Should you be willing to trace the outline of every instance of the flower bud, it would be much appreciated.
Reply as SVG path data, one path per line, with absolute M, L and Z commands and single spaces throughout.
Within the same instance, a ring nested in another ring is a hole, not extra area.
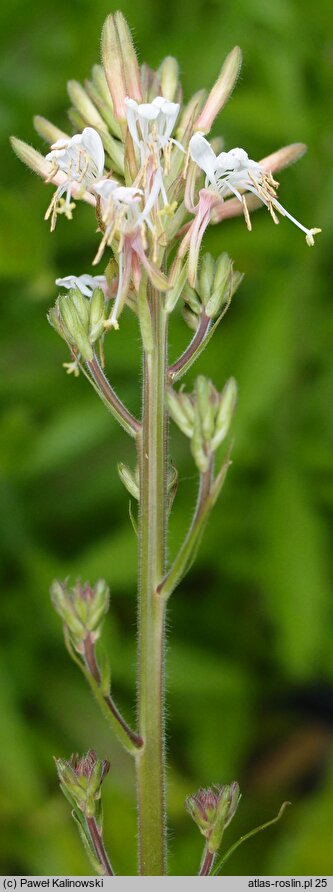
M 106 316 L 105 296 L 103 290 L 100 288 L 95 289 L 91 298 L 90 304 L 89 327 L 89 340 L 92 345 L 102 334 L 104 330 L 104 323 Z
M 118 472 L 120 479 L 129 493 L 137 500 L 139 500 L 140 493 L 139 488 L 139 472 L 137 467 L 134 472 L 124 463 L 120 462 L 117 466 Z
M 106 125 L 104 121 L 82 85 L 74 79 L 67 82 L 67 88 L 68 94 L 74 108 L 76 108 L 84 120 L 86 125 L 90 126 L 98 130 L 107 130 Z
M 207 91 L 203 89 L 196 92 L 191 98 L 183 110 L 180 119 L 177 130 L 177 136 L 184 145 L 184 138 L 186 135 L 186 147 L 193 132 L 193 123 L 203 106 L 207 96 Z
M 57 140 L 62 139 L 67 141 L 71 138 L 51 122 L 45 118 L 36 114 L 33 119 L 33 122 L 35 129 L 39 135 L 43 139 L 51 145 L 53 145 Z
M 215 451 L 227 435 L 230 427 L 236 404 L 237 396 L 237 385 L 234 378 L 230 378 L 227 382 L 220 396 L 218 409 L 215 421 L 215 433 L 212 439 L 211 444 L 212 450 Z
M 185 802 L 186 809 L 199 828 L 200 831 L 207 841 L 207 847 L 210 852 L 215 854 L 220 847 L 224 831 L 233 818 L 238 806 L 241 796 L 238 783 L 235 782 L 229 785 L 217 785 L 211 788 L 205 789 L 200 789 L 196 794 L 188 796 Z
M 163 61 L 159 69 L 161 95 L 170 101 L 174 101 L 177 91 L 179 83 L 179 66 L 177 60 L 169 55 Z
M 93 588 L 87 583 L 82 584 L 78 580 L 72 589 L 68 587 L 67 582 L 62 583 L 57 580 L 53 582 L 50 592 L 53 604 L 57 612 L 61 617 L 70 635 L 73 645 L 77 652 L 82 653 L 85 639 L 89 636 L 94 643 L 100 636 L 102 622 L 109 606 L 109 590 L 104 580 L 100 579 Z
M 102 52 L 105 74 L 112 98 L 115 117 L 119 120 L 125 120 L 125 98 L 128 96 L 142 103 L 142 95 L 139 68 L 137 59 L 128 25 L 122 13 L 118 11 L 113 15 L 109 15 L 104 24 L 102 34 Z
M 237 45 L 229 54 L 225 60 L 218 78 L 215 84 L 210 92 L 207 100 L 195 123 L 195 130 L 198 130 L 205 134 L 209 132 L 215 119 L 229 98 L 233 89 L 238 76 L 242 59 L 241 49 Z
M 100 113 L 103 119 L 114 137 L 121 138 L 121 129 L 119 125 L 115 120 L 113 112 L 113 106 L 111 97 L 103 70 L 99 65 L 94 67 L 101 70 L 106 90 L 106 98 L 98 89 L 95 83 L 88 80 L 85 81 L 85 88 L 88 95 L 95 107 Z
M 100 809 L 101 787 L 103 780 L 110 768 L 110 763 L 106 760 L 98 760 L 94 750 L 90 750 L 84 757 L 80 758 L 76 755 L 72 755 L 70 760 L 55 759 L 56 766 L 61 788 L 62 790 L 86 818 L 92 818 L 100 815 Z

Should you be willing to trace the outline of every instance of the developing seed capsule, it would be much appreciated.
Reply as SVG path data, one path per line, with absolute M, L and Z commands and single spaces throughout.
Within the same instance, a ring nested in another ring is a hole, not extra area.
M 202 258 L 198 276 L 198 292 L 205 307 L 210 297 L 212 291 L 214 278 L 215 266 L 214 257 L 207 252 Z
M 72 298 L 70 292 L 69 295 L 63 295 L 59 296 L 57 302 L 61 319 L 61 324 L 63 328 L 65 339 L 71 344 L 76 347 L 86 361 L 91 361 L 93 358 L 93 351 L 88 339 L 88 322 L 83 322 Z M 81 305 L 82 316 L 85 316 L 85 311 Z M 81 294 L 82 300 L 86 300 Z M 79 304 L 79 298 L 75 302 Z
M 194 414 L 193 404 L 189 395 L 182 392 L 177 392 L 171 388 L 168 390 L 168 406 L 171 417 L 185 435 L 191 438 L 193 434 Z
M 212 449 L 215 451 L 223 440 L 224 440 L 229 430 L 235 408 L 237 396 L 237 385 L 234 378 L 230 378 L 227 382 L 220 396 L 219 401 L 215 424 L 215 433 L 211 442 Z
M 104 323 L 106 316 L 105 297 L 101 287 L 94 290 L 90 303 L 89 330 L 89 340 L 92 345 L 102 334 L 104 330 Z
M 214 433 L 215 419 L 218 402 L 218 395 L 211 381 L 204 376 L 198 376 L 196 383 L 196 408 L 203 437 L 206 442 L 210 441 Z
M 222 307 L 230 297 L 230 293 L 232 276 L 232 262 L 228 254 L 224 252 L 216 261 L 214 272 L 214 278 L 209 298 L 207 301 L 205 310 L 207 315 L 212 318 L 218 315 Z

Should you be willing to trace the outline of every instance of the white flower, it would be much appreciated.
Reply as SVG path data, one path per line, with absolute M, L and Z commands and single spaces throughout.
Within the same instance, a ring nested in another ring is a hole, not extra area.
M 117 320 L 125 301 L 129 289 L 131 275 L 138 285 L 140 274 L 138 263 L 138 257 L 152 279 L 156 274 L 159 279 L 159 285 L 163 288 L 163 275 L 155 268 L 154 263 L 147 258 L 145 252 L 147 247 L 145 230 L 147 226 L 152 234 L 154 244 L 157 237 L 153 224 L 150 218 L 150 214 L 156 202 L 161 188 L 160 183 L 161 176 L 157 170 L 154 178 L 152 187 L 144 203 L 144 191 L 134 186 L 130 187 L 120 186 L 116 180 L 104 179 L 95 185 L 93 191 L 100 197 L 101 203 L 100 209 L 103 232 L 103 236 L 96 256 L 93 261 L 94 265 L 99 261 L 107 244 L 111 246 L 117 252 L 119 268 L 118 287 L 112 314 L 109 321 L 109 327 L 119 328 Z
M 322 230 L 318 229 L 308 229 L 296 220 L 280 203 L 277 198 L 276 188 L 279 184 L 273 179 L 272 175 L 263 169 L 260 164 L 250 159 L 245 151 L 239 147 L 227 152 L 222 152 L 216 156 L 211 146 L 202 134 L 196 133 L 190 140 L 189 149 L 191 158 L 206 173 L 206 186 L 211 186 L 219 195 L 223 199 L 233 194 L 242 203 L 247 227 L 251 230 L 251 221 L 243 192 L 249 191 L 256 195 L 268 209 L 275 223 L 280 222 L 275 211 L 288 218 L 305 233 L 307 244 L 312 246 L 314 242 L 314 235 Z
M 71 275 L 61 278 L 55 279 L 55 284 L 60 287 L 63 287 L 67 289 L 76 288 L 85 296 L 89 298 L 92 296 L 94 290 L 99 287 L 103 290 L 106 288 L 106 279 L 104 275 L 93 276 L 89 274 L 84 274 L 80 276 Z
M 135 100 L 128 97 L 125 100 L 127 122 L 134 143 L 140 148 L 142 164 L 151 152 L 158 153 L 165 150 L 170 139 L 180 108 L 179 103 L 171 102 L 163 97 L 158 96 L 150 103 L 144 103 L 138 104 Z
M 57 213 L 64 211 L 67 217 L 71 218 L 71 198 L 73 185 L 78 196 L 82 194 L 101 178 L 103 174 L 105 158 L 102 140 L 97 131 L 90 127 L 86 127 L 81 134 L 76 134 L 70 139 L 58 139 L 46 156 L 46 160 L 50 161 L 52 165 L 51 173 L 48 179 L 51 180 L 58 171 L 62 171 L 66 176 L 64 182 L 59 186 L 54 195 L 45 216 L 45 220 L 51 216 L 51 231 L 55 228 Z M 65 203 L 62 208 L 61 200 L 64 193 L 66 193 Z

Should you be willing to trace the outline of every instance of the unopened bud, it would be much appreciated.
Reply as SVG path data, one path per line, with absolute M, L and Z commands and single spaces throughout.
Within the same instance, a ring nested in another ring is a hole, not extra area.
M 238 806 L 241 796 L 238 783 L 235 782 L 229 785 L 217 785 L 211 788 L 205 789 L 201 789 L 195 794 L 187 797 L 185 804 L 186 809 L 199 828 L 200 831 L 207 841 L 208 851 L 215 854 L 220 847 L 224 831 L 233 818 Z
M 120 462 L 117 467 L 120 479 L 129 493 L 138 501 L 140 496 L 139 483 L 139 472 L 137 467 L 134 472 L 124 463 Z
M 107 102 L 102 94 L 99 91 L 94 83 L 88 80 L 84 82 L 85 89 L 88 95 L 95 107 L 99 112 L 113 135 L 119 138 L 121 137 L 121 129 L 119 125 L 115 120 L 113 112 L 113 106 L 111 97 L 105 78 L 104 71 L 103 75 L 106 87 L 108 99 Z M 100 66 L 94 66 L 98 68 Z
M 177 92 L 179 81 L 179 66 L 177 60 L 169 55 L 162 62 L 158 72 L 160 80 L 161 95 L 170 101 L 174 101 Z
M 187 137 L 186 144 L 187 145 L 193 132 L 193 125 L 205 102 L 207 95 L 207 91 L 203 89 L 196 92 L 191 98 L 185 107 L 182 112 L 177 130 L 178 138 L 183 142 L 185 136 Z
M 67 84 L 67 89 L 69 97 L 74 107 L 82 117 L 86 125 L 96 128 L 98 131 L 107 129 L 104 121 L 86 91 L 78 81 L 74 80 L 70 80 Z
M 128 96 L 140 103 L 142 99 L 139 68 L 137 59 L 128 25 L 122 13 L 118 11 L 113 15 L 109 15 L 105 21 L 102 33 L 102 52 L 105 74 L 112 98 L 115 117 L 119 120 L 125 120 L 125 98 Z
M 228 55 L 222 67 L 220 74 L 209 95 L 205 105 L 195 123 L 195 129 L 208 134 L 215 119 L 229 98 L 236 82 L 239 72 L 242 59 L 241 49 L 237 45 Z
M 90 818 L 100 814 L 100 809 L 101 787 L 103 780 L 110 768 L 110 763 L 106 760 L 98 760 L 94 750 L 90 750 L 85 757 L 79 758 L 78 755 L 73 755 L 70 760 L 55 759 L 56 766 L 61 788 L 65 795 L 69 795 L 70 800 L 74 800 L 74 803 L 79 810 L 86 818 Z
M 230 427 L 236 405 L 237 395 L 237 385 L 234 378 L 230 378 L 227 382 L 220 396 L 219 405 L 217 412 L 215 423 L 215 433 L 210 444 L 214 452 L 215 451 L 227 435 Z
M 51 145 L 53 145 L 57 140 L 62 139 L 69 142 L 70 137 L 61 130 L 51 122 L 45 118 L 36 114 L 33 119 L 33 122 L 35 129 L 39 135 L 43 139 Z

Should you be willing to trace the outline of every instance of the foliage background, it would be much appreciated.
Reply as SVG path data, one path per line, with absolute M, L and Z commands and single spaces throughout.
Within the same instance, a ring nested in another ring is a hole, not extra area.
M 201 785 L 238 778 L 245 796 L 228 839 L 274 814 L 285 797 L 294 803 L 280 825 L 245 846 L 228 866 L 229 874 L 333 874 L 332 824 L 333 804 L 333 689 L 331 557 L 328 529 L 333 507 L 332 446 L 332 352 L 333 320 L 330 304 L 332 157 L 331 98 L 333 47 L 331 4 L 324 0 L 314 7 L 310 0 L 167 0 L 122 1 L 142 57 L 154 66 L 169 52 L 179 57 L 185 96 L 213 82 L 225 53 L 237 42 L 243 47 L 244 63 L 238 87 L 214 130 L 224 134 L 227 148 L 240 144 L 256 159 L 281 145 L 300 140 L 310 145 L 306 158 L 281 176 L 281 199 L 305 224 L 324 228 L 313 250 L 307 248 L 301 234 L 285 221 L 276 229 L 264 211 L 256 215 L 251 236 L 240 219 L 212 231 L 206 242 L 214 253 L 226 248 L 246 277 L 231 310 L 200 365 L 220 386 L 233 373 L 240 384 L 233 467 L 193 571 L 172 602 L 168 623 L 170 870 L 173 874 L 194 874 L 202 845 L 183 807 L 184 796 Z M 115 691 L 129 718 L 133 714 L 135 654 L 135 543 L 123 488 L 113 468 L 118 459 L 133 460 L 132 448 L 83 381 L 68 380 L 61 368 L 66 350 L 45 321 L 46 310 L 55 298 L 55 276 L 88 271 L 93 252 L 90 210 L 79 206 L 72 225 L 61 219 L 52 238 L 42 218 L 50 192 L 17 162 L 7 146 L 10 132 L 41 145 L 30 124 L 33 113 L 44 114 L 65 128 L 66 80 L 85 77 L 98 57 L 100 28 L 110 8 L 107 0 L 35 0 L 33 5 L 16 0 L 1 9 L 0 62 L 3 149 L 0 223 L 2 300 L 0 389 L 3 408 L 0 453 L 2 585 L 0 678 L 1 874 L 86 874 L 89 870 L 67 808 L 57 788 L 52 754 L 64 755 L 93 746 L 112 760 L 112 772 L 105 785 L 106 834 L 117 872 L 130 875 L 135 869 L 135 810 L 132 765 L 109 737 L 83 682 L 65 654 L 59 622 L 49 606 L 48 587 L 53 575 L 106 576 L 112 587 L 112 609 L 105 633 L 111 650 Z M 112 378 L 134 409 L 140 373 L 135 326 L 128 316 L 112 345 Z M 196 482 L 185 441 L 172 429 L 172 453 L 182 477 L 173 515 L 170 549 L 176 545 L 189 520 Z M 172 355 L 176 355 L 188 335 L 180 315 L 172 325 Z

